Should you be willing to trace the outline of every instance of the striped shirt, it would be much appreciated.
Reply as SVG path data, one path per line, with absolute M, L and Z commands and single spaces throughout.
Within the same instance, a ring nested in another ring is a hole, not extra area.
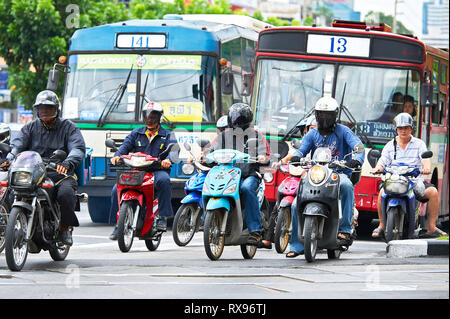
M 396 150 L 396 160 L 394 160 L 394 156 L 395 152 L 393 140 L 388 142 L 383 149 L 381 157 L 378 163 L 382 165 L 384 168 L 393 165 L 402 163 L 407 165 L 416 167 L 422 170 L 422 161 L 421 154 L 427 150 L 426 144 L 421 140 L 412 136 L 411 135 L 411 139 L 404 150 L 397 143 Z

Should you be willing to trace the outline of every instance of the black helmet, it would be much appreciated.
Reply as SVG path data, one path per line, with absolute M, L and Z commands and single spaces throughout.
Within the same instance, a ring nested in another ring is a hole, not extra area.
M 244 103 L 234 103 L 230 108 L 228 116 L 228 123 L 230 127 L 234 128 L 238 127 L 244 129 L 248 128 L 253 118 L 253 113 L 249 105 L 248 105 Z
M 39 93 L 36 98 L 35 102 L 33 106 L 35 108 L 36 112 L 36 116 L 39 117 L 38 107 L 42 105 L 50 106 L 54 106 L 55 108 L 55 115 L 52 117 L 57 117 L 59 113 L 60 105 L 59 99 L 58 98 L 56 94 L 52 91 L 48 90 L 44 90 Z

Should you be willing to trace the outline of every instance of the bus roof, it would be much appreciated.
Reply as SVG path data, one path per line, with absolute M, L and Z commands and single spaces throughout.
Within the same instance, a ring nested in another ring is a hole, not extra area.
M 168 42 L 167 48 L 161 49 L 150 49 L 154 51 L 187 51 L 204 52 L 209 51 L 218 52 L 219 48 L 218 41 L 226 42 L 239 37 L 247 38 L 251 40 L 256 41 L 258 37 L 258 25 L 262 30 L 267 24 L 255 24 L 257 20 L 249 17 L 236 15 L 238 18 L 229 18 L 221 17 L 226 15 L 167 15 L 164 19 L 146 20 L 130 20 L 88 28 L 78 30 L 72 35 L 69 51 L 101 51 L 122 50 L 116 48 L 116 35 L 122 33 L 163 33 L 167 34 Z M 149 50 L 140 48 L 140 50 Z

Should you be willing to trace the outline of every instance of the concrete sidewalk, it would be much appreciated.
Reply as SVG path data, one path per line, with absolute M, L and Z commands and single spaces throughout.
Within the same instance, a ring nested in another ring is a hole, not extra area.
M 386 248 L 388 258 L 418 257 L 425 256 L 449 256 L 449 240 L 425 239 L 410 239 L 408 240 L 395 240 L 389 242 Z

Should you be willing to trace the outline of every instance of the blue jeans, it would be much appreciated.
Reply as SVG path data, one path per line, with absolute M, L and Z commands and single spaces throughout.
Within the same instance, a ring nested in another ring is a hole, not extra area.
M 249 233 L 258 231 L 259 233 L 262 230 L 260 212 L 258 200 L 257 196 L 257 192 L 260 182 L 258 178 L 254 176 L 249 176 L 242 181 L 240 188 L 242 200 L 241 203 L 244 202 L 245 206 L 246 222 Z
M 155 182 L 154 187 L 158 201 L 159 216 L 168 217 L 173 215 L 171 200 L 171 192 L 172 192 L 170 179 L 169 172 L 161 170 L 152 172 L 155 178 Z M 117 194 L 117 183 L 113 187 L 111 195 L 111 209 L 110 216 L 117 213 L 119 209 Z
M 352 230 L 352 223 L 354 200 L 354 190 L 353 185 L 347 175 L 343 174 L 339 174 L 340 178 L 340 188 L 341 200 L 342 218 L 339 227 L 338 232 L 347 233 L 351 234 Z M 296 213 L 297 197 L 293 203 L 291 208 L 292 222 L 292 232 L 289 244 L 290 244 L 290 251 L 301 252 L 303 251 L 303 247 L 302 243 L 298 239 L 298 217 Z

